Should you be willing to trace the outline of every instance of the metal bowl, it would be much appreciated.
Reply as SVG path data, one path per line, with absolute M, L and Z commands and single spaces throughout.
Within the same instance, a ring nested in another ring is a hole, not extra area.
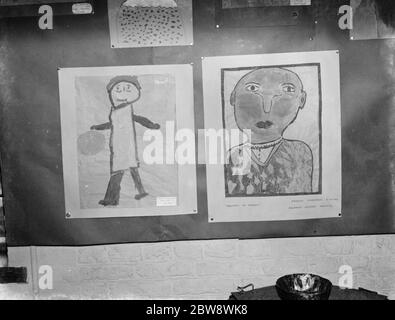
M 293 274 L 284 276 L 278 279 L 276 283 L 276 287 L 277 293 L 281 300 L 328 300 L 331 292 L 332 287 L 332 283 L 328 280 L 319 276 L 311 274 Z

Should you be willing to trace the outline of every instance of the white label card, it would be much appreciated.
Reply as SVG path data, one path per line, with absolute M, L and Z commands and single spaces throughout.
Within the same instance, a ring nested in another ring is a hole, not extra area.
M 156 199 L 157 205 L 157 207 L 168 207 L 177 206 L 177 198 L 175 197 L 159 197 Z

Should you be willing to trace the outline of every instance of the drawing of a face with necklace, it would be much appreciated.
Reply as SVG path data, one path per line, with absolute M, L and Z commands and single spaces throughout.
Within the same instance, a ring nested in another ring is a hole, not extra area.
M 305 106 L 307 95 L 303 88 L 303 83 L 297 74 L 284 68 L 273 67 L 255 69 L 241 78 L 236 85 L 230 97 L 230 103 L 234 109 L 234 115 L 237 126 L 243 132 L 251 132 L 251 141 L 229 150 L 229 163 L 226 167 L 226 185 L 228 196 L 240 196 L 244 195 L 261 196 L 288 194 L 300 194 L 311 193 L 312 187 L 313 161 L 312 151 L 308 145 L 302 141 L 284 139 L 283 136 L 288 127 L 295 121 L 299 113 Z

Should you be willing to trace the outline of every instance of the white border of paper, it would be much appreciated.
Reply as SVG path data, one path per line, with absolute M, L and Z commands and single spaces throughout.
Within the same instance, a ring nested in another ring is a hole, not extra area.
M 272 54 L 216 57 L 203 57 L 203 80 L 205 123 L 205 129 L 222 129 L 221 69 L 226 68 L 251 67 L 251 66 L 292 65 L 311 63 L 321 63 L 322 97 L 322 195 L 283 196 L 279 197 L 259 197 L 225 198 L 224 169 L 223 164 L 213 165 L 207 164 L 207 180 L 208 214 L 209 222 L 277 221 L 286 220 L 315 219 L 337 217 L 341 216 L 341 197 L 342 193 L 341 172 L 341 138 L 340 83 L 339 51 L 308 52 Z M 311 207 L 313 202 L 316 208 L 305 208 Z M 207 157 L 205 163 L 209 163 Z
M 172 74 L 176 80 L 176 130 L 186 128 L 194 130 L 193 83 L 193 70 L 191 65 L 157 65 L 153 66 L 131 66 L 109 67 L 77 68 L 70 68 L 58 69 L 59 81 L 63 162 L 63 170 L 66 214 L 66 218 L 96 218 L 119 217 L 159 216 L 189 214 L 197 214 L 196 165 L 178 165 L 178 181 L 179 187 L 178 206 L 149 208 L 114 208 L 80 209 L 77 142 L 75 91 L 75 77 L 82 76 L 115 76 L 121 74 L 143 75 L 152 74 Z

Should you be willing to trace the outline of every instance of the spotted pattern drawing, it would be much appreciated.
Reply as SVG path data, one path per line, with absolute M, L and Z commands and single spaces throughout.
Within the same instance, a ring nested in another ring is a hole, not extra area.
M 133 7 L 129 7 L 121 6 L 119 21 L 120 38 L 120 42 L 129 43 L 133 43 L 140 46 L 156 46 L 165 44 L 174 45 L 180 44 L 183 40 L 184 34 L 183 26 L 180 14 L 177 8 L 167 8 L 159 7 L 155 8 Z
M 132 0 L 122 1 L 116 0 L 115 2 L 109 1 L 109 7 L 110 29 L 117 31 L 112 33 L 112 47 L 147 47 L 166 46 L 189 45 L 193 42 L 192 33 L 192 4 L 191 0 Z

